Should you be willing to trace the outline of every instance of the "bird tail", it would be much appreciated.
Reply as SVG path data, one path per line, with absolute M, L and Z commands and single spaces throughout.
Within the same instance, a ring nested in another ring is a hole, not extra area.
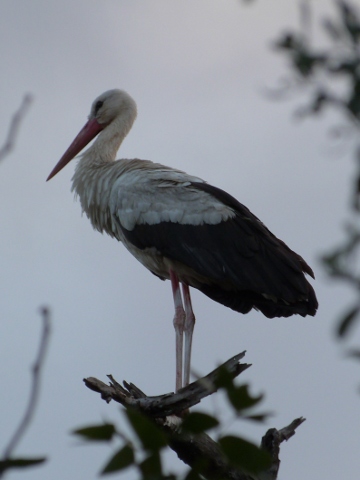
M 253 308 L 260 311 L 268 318 L 281 317 L 287 317 L 298 314 L 304 317 L 308 315 L 315 316 L 318 306 L 318 302 L 313 288 L 307 281 L 308 287 L 308 293 L 307 298 L 298 300 L 292 303 L 288 303 L 281 299 L 273 299 L 257 293 L 246 291 L 231 291 L 219 288 L 219 286 L 207 285 L 203 284 L 195 287 L 199 290 L 213 300 L 240 313 L 246 314 Z

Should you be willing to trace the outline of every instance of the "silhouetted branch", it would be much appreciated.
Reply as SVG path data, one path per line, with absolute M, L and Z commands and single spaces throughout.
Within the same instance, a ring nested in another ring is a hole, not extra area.
M 10 441 L 6 447 L 0 463 L 4 466 L 8 462 L 15 448 L 23 436 L 32 419 L 37 404 L 40 386 L 40 379 L 41 373 L 49 340 L 50 330 L 50 317 L 48 309 L 44 307 L 41 309 L 41 313 L 43 321 L 43 325 L 40 343 L 38 353 L 32 368 L 32 374 L 33 378 L 29 400 L 23 417 L 19 425 Z M 4 467 L 0 471 L 0 477 L 1 477 L 5 469 Z
M 199 403 L 202 399 L 216 391 L 216 380 L 221 370 L 226 368 L 233 378 L 237 377 L 240 373 L 251 366 L 248 364 L 242 364 L 238 361 L 245 356 L 245 351 L 233 357 L 206 376 L 194 382 L 174 393 L 173 392 L 157 396 L 148 397 L 137 387 L 131 383 L 124 382 L 124 387 L 119 384 L 111 375 L 108 375 L 110 382 L 109 386 L 98 379 L 91 377 L 84 379 L 86 386 L 92 390 L 100 393 L 102 398 L 109 403 L 111 399 L 127 407 L 131 406 L 137 408 L 151 416 L 156 418 L 179 414 L 183 411 Z
M 270 454 L 271 460 L 271 465 L 257 476 L 251 475 L 230 463 L 219 443 L 215 441 L 205 433 L 194 434 L 183 430 L 181 426 L 184 412 L 207 396 L 217 391 L 222 372 L 226 369 L 232 380 L 251 365 L 242 364 L 238 361 L 245 356 L 244 351 L 229 360 L 206 376 L 181 389 L 175 393 L 170 393 L 149 398 L 145 393 L 132 383 L 123 382 L 123 387 L 109 374 L 110 385 L 92 377 L 83 380 L 87 387 L 101 394 L 101 398 L 108 402 L 112 399 L 127 408 L 134 408 L 149 417 L 167 434 L 168 444 L 177 454 L 179 458 L 206 479 L 211 480 L 276 480 L 280 463 L 279 455 L 280 451 L 280 443 L 288 439 L 295 434 L 295 429 L 305 420 L 301 417 L 295 420 L 289 425 L 280 430 L 274 428 L 269 430 L 262 439 L 261 448 Z
M 271 467 L 267 470 L 266 476 L 262 477 L 262 480 L 276 480 L 280 464 L 279 453 L 280 455 L 280 445 L 285 439 L 286 441 L 290 438 L 296 433 L 295 431 L 306 419 L 302 417 L 299 417 L 292 422 L 287 426 L 279 430 L 273 428 L 268 430 L 262 439 L 261 443 L 261 447 L 270 454 L 272 461 Z
M 221 449 L 218 443 L 213 440 L 210 436 L 205 433 L 195 435 L 187 433 L 178 433 L 174 429 L 168 446 L 178 455 L 179 459 L 192 468 L 196 470 L 199 464 L 205 465 L 201 471 L 201 475 L 208 480 L 257 480 L 256 476 L 247 474 L 230 464 Z
M 8 155 L 14 147 L 17 134 L 19 130 L 20 124 L 28 110 L 33 98 L 31 94 L 26 94 L 24 97 L 22 102 L 19 108 L 15 113 L 12 118 L 7 136 L 4 145 L 0 149 L 0 162 L 4 159 L 6 155 Z

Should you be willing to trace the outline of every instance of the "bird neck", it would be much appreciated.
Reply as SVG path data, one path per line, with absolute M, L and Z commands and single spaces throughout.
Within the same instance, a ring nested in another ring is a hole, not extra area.
M 93 145 L 82 154 L 78 163 L 76 166 L 74 175 L 72 179 L 72 190 L 80 199 L 83 210 L 90 219 L 98 206 L 99 190 L 104 184 L 108 186 L 112 173 L 112 167 L 119 147 L 131 128 L 136 117 L 136 110 L 130 110 L 123 112 L 121 116 L 117 117 L 107 126 L 101 131 Z M 103 193 L 102 197 L 105 201 L 110 191 L 107 187 Z M 96 229 L 102 228 L 92 222 Z
M 80 161 L 86 163 L 87 167 L 92 163 L 97 165 L 114 161 L 117 153 L 124 139 L 129 132 L 136 118 L 136 112 L 129 111 L 127 112 L 122 112 L 122 115 L 116 118 L 107 126 L 101 131 L 96 140 L 89 149 L 85 152 Z

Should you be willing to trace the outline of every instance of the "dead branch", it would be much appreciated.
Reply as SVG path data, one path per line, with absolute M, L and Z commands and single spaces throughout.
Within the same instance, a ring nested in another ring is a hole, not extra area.
M 261 443 L 261 447 L 269 453 L 272 459 L 272 463 L 271 466 L 265 474 L 261 476 L 261 480 L 276 480 L 280 464 L 279 453 L 280 455 L 280 445 L 285 439 L 286 441 L 290 438 L 296 433 L 295 430 L 307 419 L 300 417 L 292 421 L 288 426 L 278 430 L 274 428 L 268 430 L 262 439 Z
M 230 464 L 224 455 L 218 443 L 213 440 L 210 436 L 205 433 L 196 435 L 185 433 L 172 432 L 169 443 L 170 448 L 175 451 L 179 459 L 196 471 L 201 464 L 201 474 L 205 479 L 210 480 L 257 480 L 256 477 L 246 474 Z
M 281 442 L 288 439 L 295 434 L 295 429 L 305 420 L 301 417 L 295 420 L 289 425 L 280 430 L 272 428 L 263 437 L 261 447 L 269 453 L 272 460 L 271 466 L 257 477 L 244 472 L 229 464 L 218 443 L 211 439 L 206 433 L 198 434 L 193 434 L 181 431 L 181 413 L 200 402 L 203 398 L 216 392 L 216 381 L 222 369 L 226 367 L 232 378 L 236 377 L 251 365 L 238 362 L 244 357 L 245 351 L 229 359 L 229 360 L 206 376 L 181 389 L 175 393 L 171 392 L 163 395 L 149 397 L 132 383 L 123 382 L 123 387 L 109 374 L 110 381 L 109 385 L 95 378 L 90 377 L 83 380 L 88 388 L 101 394 L 101 398 L 108 402 L 112 400 L 122 404 L 126 408 L 130 407 L 135 408 L 144 413 L 155 421 L 167 434 L 169 441 L 169 445 L 183 462 L 196 470 L 201 463 L 201 475 L 208 480 L 276 480 L 280 463 L 279 455 Z
M 180 414 L 185 410 L 197 404 L 204 398 L 217 390 L 215 386 L 220 369 L 226 368 L 233 378 L 234 378 L 251 366 L 248 364 L 242 364 L 238 361 L 245 356 L 245 351 L 229 359 L 229 360 L 206 376 L 194 382 L 174 393 L 172 392 L 157 396 L 148 396 L 132 383 L 124 382 L 124 387 L 119 384 L 111 375 L 107 375 L 110 380 L 109 386 L 98 379 L 91 377 L 84 379 L 86 386 L 92 390 L 101 394 L 101 398 L 109 403 L 112 399 L 126 407 L 133 407 L 138 409 L 154 418 L 165 417 L 172 415 Z
M 19 130 L 20 124 L 24 117 L 32 101 L 32 95 L 26 94 L 24 97 L 22 102 L 19 108 L 15 113 L 12 118 L 7 136 L 4 145 L 0 149 L 0 161 L 4 159 L 11 151 L 14 147 L 17 135 Z
M 223 455 L 218 443 L 213 440 L 207 434 L 195 435 L 185 433 L 172 429 L 172 434 L 170 438 L 169 445 L 177 454 L 182 461 L 191 467 L 195 469 L 200 462 L 207 467 L 200 472 L 206 479 L 213 480 L 223 479 L 236 480 L 276 480 L 280 465 L 280 444 L 294 435 L 297 427 L 306 420 L 300 417 L 287 426 L 279 430 L 273 428 L 268 430 L 262 439 L 261 447 L 269 453 L 272 461 L 270 467 L 256 477 L 243 472 L 232 466 Z
M 43 307 L 41 310 L 42 319 L 43 323 L 40 342 L 38 352 L 34 363 L 32 367 L 32 383 L 28 403 L 22 419 L 4 451 L 3 456 L 0 460 L 2 465 L 0 469 L 0 478 L 2 476 L 7 467 L 7 463 L 11 460 L 12 453 L 19 442 L 24 435 L 34 415 L 36 406 L 37 406 L 40 387 L 41 373 L 44 363 L 46 352 L 48 346 L 50 333 L 50 316 L 48 308 Z

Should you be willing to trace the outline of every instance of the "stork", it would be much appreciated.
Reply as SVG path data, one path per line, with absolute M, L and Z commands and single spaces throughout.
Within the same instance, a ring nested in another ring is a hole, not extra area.
M 146 160 L 132 159 L 115 160 L 118 149 L 134 123 L 137 113 L 136 103 L 125 91 L 114 89 L 104 93 L 94 100 L 87 122 L 46 179 L 51 179 L 93 139 L 97 136 L 96 141 L 81 155 L 72 179 L 72 189 L 80 200 L 82 209 L 90 220 L 94 229 L 108 234 L 121 242 L 148 270 L 161 279 L 171 281 L 175 312 L 173 321 L 176 338 L 176 391 L 189 383 L 192 337 L 195 321 L 189 287 L 196 288 L 213 300 L 244 315 L 254 308 L 268 317 L 288 317 L 294 314 L 315 316 L 318 305 L 316 294 L 304 274 L 314 277 L 313 271 L 300 255 L 291 250 L 286 244 L 271 233 L 259 219 L 233 197 L 224 191 L 182 171 Z M 185 340 L 183 366 L 183 336 Z

